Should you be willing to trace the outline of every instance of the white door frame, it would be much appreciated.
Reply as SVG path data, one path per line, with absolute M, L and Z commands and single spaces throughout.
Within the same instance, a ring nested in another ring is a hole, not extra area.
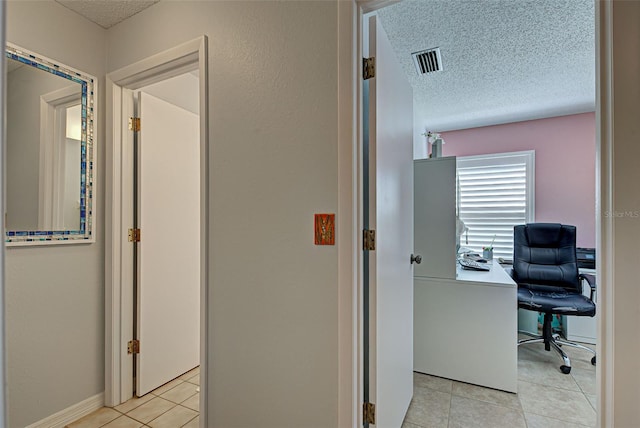
M 598 364 L 596 368 L 597 386 L 597 418 L 598 426 L 613 426 L 614 416 L 614 363 L 612 345 L 614 337 L 613 318 L 614 303 L 612 294 L 613 274 L 613 218 L 602 216 L 602 212 L 613 212 L 613 203 L 612 199 L 614 188 L 612 178 L 611 159 L 613 146 L 612 61 L 613 46 L 612 1 L 595 1 L 596 12 L 595 27 L 597 48 L 596 53 L 596 115 L 597 134 L 596 139 L 596 160 L 599 170 L 596 175 L 597 184 L 596 203 L 598 210 L 596 224 L 596 245 L 599 253 L 605 257 L 598 257 L 597 275 L 599 307 L 597 317 L 598 341 L 596 349 L 598 357 Z M 355 158 L 357 174 L 353 189 L 355 200 L 357 219 L 356 232 L 362 229 L 362 166 L 361 151 L 362 125 L 362 81 L 359 77 L 362 73 L 362 15 L 396 3 L 402 0 L 354 0 L 356 9 L 354 39 L 356 40 L 355 57 L 357 72 L 355 80 L 354 125 L 357 141 Z M 354 269 L 355 285 L 354 298 L 357 299 L 354 305 L 355 310 L 353 336 L 355 368 L 352 373 L 352 382 L 354 386 L 353 407 L 355 426 L 362 426 L 362 302 L 362 255 L 360 235 L 356 233 L 355 241 L 360 243 L 355 249 L 358 269 Z
M 201 243 L 200 346 L 201 426 L 208 426 L 205 409 L 208 381 L 206 360 L 208 313 L 206 302 L 208 297 L 207 289 L 208 275 L 207 257 L 208 239 L 208 108 L 207 39 L 205 35 L 108 74 L 106 78 L 107 103 L 106 116 L 106 173 L 106 208 L 105 259 L 105 405 L 115 406 L 132 397 L 133 385 L 133 358 L 127 354 L 127 342 L 133 338 L 133 280 L 134 276 L 133 255 L 133 245 L 128 242 L 128 230 L 133 224 L 133 159 L 131 147 L 132 133 L 124 127 L 124 119 L 132 114 L 123 101 L 123 92 L 139 88 L 195 69 L 199 70 L 199 90 L 201 166 Z
M 7 396 L 6 355 L 6 333 L 5 297 L 5 263 L 6 245 L 0 248 L 0 380 L 2 387 L 0 390 L 0 426 L 7 426 L 8 420 L 6 409 Z M 5 179 L 6 173 L 6 119 L 0 122 L 0 212 L 6 212 L 6 183 Z M 0 6 L 0 45 L 5 46 L 6 20 L 6 6 L 4 2 Z M 0 80 L 0 99 L 4 101 L 0 105 L 0 117 L 6 117 L 6 79 Z M 6 69 L 7 58 L 3 55 L 2 59 L 0 59 L 0 70 L 4 73 Z M 4 217 L 0 218 L 0 226 L 4 231 L 6 225 Z

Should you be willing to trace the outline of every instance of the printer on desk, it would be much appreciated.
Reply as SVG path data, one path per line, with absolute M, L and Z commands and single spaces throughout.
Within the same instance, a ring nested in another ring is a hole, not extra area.
M 577 247 L 576 250 L 578 268 L 595 269 L 595 265 L 596 257 L 595 248 L 585 248 Z

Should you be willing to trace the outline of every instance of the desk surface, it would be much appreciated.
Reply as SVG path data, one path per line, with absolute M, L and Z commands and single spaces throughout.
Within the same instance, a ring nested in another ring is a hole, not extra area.
M 488 271 L 481 271 L 462 269 L 462 267 L 458 264 L 456 272 L 456 280 L 458 281 L 479 282 L 492 285 L 513 287 L 517 286 L 513 280 L 506 272 L 496 259 L 491 261 L 491 269 Z

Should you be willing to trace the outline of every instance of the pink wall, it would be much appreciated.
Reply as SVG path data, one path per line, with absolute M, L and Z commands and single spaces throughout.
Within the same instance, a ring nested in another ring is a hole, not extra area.
M 578 231 L 577 244 L 583 247 L 595 247 L 595 112 L 574 115 L 462 130 L 445 132 L 441 134 L 445 142 L 443 149 L 443 156 L 463 156 L 529 150 L 535 150 L 535 222 L 556 222 L 575 225 Z

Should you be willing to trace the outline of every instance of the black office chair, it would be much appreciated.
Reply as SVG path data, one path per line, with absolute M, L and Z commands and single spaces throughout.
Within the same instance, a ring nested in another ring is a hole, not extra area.
M 571 370 L 570 359 L 560 346 L 567 345 L 583 349 L 595 354 L 590 363 L 596 364 L 595 351 L 582 345 L 564 340 L 552 332 L 552 320 L 554 314 L 573 316 L 595 316 L 596 308 L 593 300 L 595 289 L 595 278 L 591 275 L 579 274 L 576 253 L 576 227 L 552 223 L 533 223 L 514 227 L 514 251 L 512 277 L 518 285 L 518 308 L 544 313 L 542 337 L 523 331 L 519 332 L 535 338 L 518 340 L 518 346 L 533 343 L 545 343 L 545 350 L 549 351 L 551 346 L 562 356 L 564 363 L 560 368 L 563 373 L 568 374 Z M 582 295 L 582 282 L 584 278 L 591 288 L 591 298 Z

